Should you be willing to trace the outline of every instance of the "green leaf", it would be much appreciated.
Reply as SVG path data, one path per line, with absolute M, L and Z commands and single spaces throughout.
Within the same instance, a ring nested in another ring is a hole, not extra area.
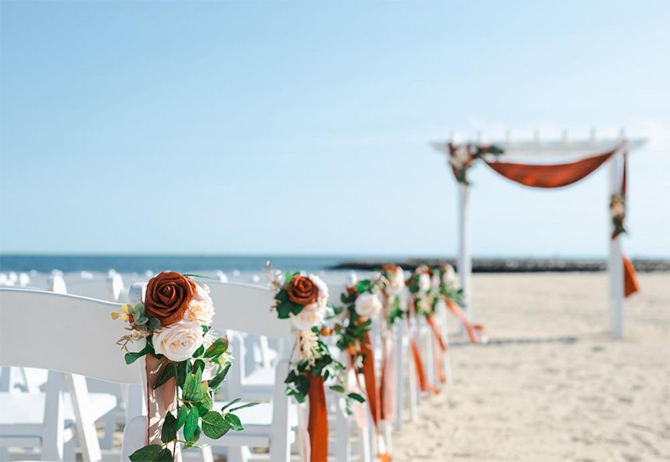
M 213 401 L 207 389 L 206 383 L 202 384 L 205 388 L 204 396 L 201 401 L 194 403 L 194 405 L 198 411 L 200 416 L 207 414 L 212 409 L 213 405 Z
M 261 404 L 257 402 L 250 402 L 231 409 L 230 410 L 229 412 L 233 412 L 238 410 L 255 406 L 259 404 Z
M 174 460 L 172 452 L 166 447 L 161 450 L 154 462 L 174 462 Z
M 228 341 L 224 338 L 219 338 L 205 351 L 204 356 L 206 358 L 210 358 L 219 356 L 224 353 L 225 353 L 228 348 Z
M 232 405 L 237 403 L 242 400 L 240 399 L 242 398 L 236 398 L 234 399 L 225 405 L 221 408 L 221 412 L 222 412 L 226 409 Z
M 230 413 L 226 413 L 223 418 L 228 423 L 229 423 L 231 428 L 236 431 L 240 431 L 243 430 L 243 427 L 240 420 L 236 415 Z
M 231 368 L 232 364 L 230 363 L 224 367 L 224 369 L 211 380 L 209 382 L 209 387 L 213 389 L 217 389 L 221 384 L 224 380 L 226 376 Z
M 185 423 L 184 428 L 184 436 L 187 441 L 191 441 L 193 438 L 198 428 L 199 414 L 196 408 L 191 408 L 188 412 Z
M 161 434 L 161 441 L 164 443 L 168 443 L 175 440 L 177 436 L 177 420 L 171 412 L 167 412 L 163 424 Z
M 202 355 L 204 351 L 204 345 L 202 345 L 197 349 L 195 350 L 192 356 L 194 358 L 196 358 Z
M 210 438 L 215 439 L 221 438 L 224 435 L 230 430 L 231 426 L 218 412 L 210 412 L 202 417 L 202 430 L 205 435 Z
M 359 394 L 355 393 L 350 393 L 349 392 L 348 397 L 360 403 L 364 403 L 365 402 L 365 398 Z
M 188 413 L 188 409 L 184 406 L 180 406 L 178 412 L 176 429 L 178 430 L 185 424 Z
M 345 390 L 344 387 L 343 387 L 339 385 L 335 385 L 328 387 L 332 390 L 339 393 L 344 393 Z
M 131 462 L 153 462 L 158 456 L 162 450 L 162 446 L 158 444 L 152 444 L 141 448 L 129 456 Z
M 162 374 L 157 382 L 154 384 L 153 388 L 154 390 L 164 385 L 167 381 L 176 376 L 177 367 L 175 363 L 168 363 L 163 370 Z
M 157 318 L 150 317 L 149 319 L 148 326 L 151 331 L 156 330 L 160 328 L 161 327 L 161 323 L 160 322 Z
M 127 365 L 129 365 L 133 363 L 138 359 L 153 351 L 153 347 L 147 342 L 147 343 L 144 348 L 138 352 L 136 352 L 126 353 L 125 357 L 125 361 Z
M 176 373 L 177 379 L 177 383 L 182 390 L 185 390 L 186 379 L 190 374 L 190 361 L 187 360 L 177 363 L 177 369 Z

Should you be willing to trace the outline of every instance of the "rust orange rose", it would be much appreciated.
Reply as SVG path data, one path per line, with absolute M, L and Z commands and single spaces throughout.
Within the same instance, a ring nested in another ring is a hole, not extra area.
M 156 318 L 160 321 L 162 327 L 168 326 L 182 319 L 188 307 L 196 292 L 196 284 L 190 279 L 175 272 L 162 272 L 148 282 L 145 300 L 145 313 L 149 316 Z
M 319 290 L 312 280 L 309 277 L 296 275 L 291 279 L 287 289 L 289 300 L 300 305 L 305 306 L 316 302 L 319 294 Z

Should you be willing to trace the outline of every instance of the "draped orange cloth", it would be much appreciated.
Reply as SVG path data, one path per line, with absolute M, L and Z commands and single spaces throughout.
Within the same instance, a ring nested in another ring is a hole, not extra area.
M 415 366 L 420 391 L 429 391 L 435 394 L 439 393 L 439 389 L 438 389 L 431 384 L 429 382 L 425 372 L 423 363 L 418 346 L 414 338 L 410 338 L 410 348 L 413 358 Z
M 447 306 L 461 321 L 466 331 L 468 336 L 471 343 L 476 344 L 480 342 L 477 335 L 477 327 L 472 325 L 465 314 L 462 309 L 451 300 L 446 301 Z
M 379 425 L 380 418 L 379 395 L 379 390 L 376 383 L 376 377 L 374 367 L 374 357 L 369 332 L 366 332 L 363 344 L 361 347 L 361 352 L 363 355 L 363 360 L 362 367 L 364 378 L 366 393 L 366 397 L 375 426 Z
M 639 284 L 637 279 L 636 272 L 632 263 L 627 257 L 623 257 L 624 273 L 624 296 L 627 297 L 639 291 Z
M 426 321 L 433 333 L 436 342 L 435 351 L 435 369 L 438 380 L 442 383 L 446 383 L 446 376 L 443 369 L 442 360 L 441 356 L 447 353 L 447 348 L 433 314 L 426 316 Z
M 496 162 L 484 161 L 487 165 L 503 177 L 529 187 L 544 188 L 554 188 L 563 187 L 574 183 L 584 178 L 593 172 L 611 157 L 618 149 L 618 148 L 606 153 L 590 157 L 569 163 L 548 165 L 511 163 L 509 162 Z
M 310 462 L 326 462 L 328 458 L 328 418 L 324 382 L 323 377 L 316 377 L 307 372 L 307 377 L 310 383 L 308 395 L 309 405 L 309 409 L 308 430 L 310 442 Z

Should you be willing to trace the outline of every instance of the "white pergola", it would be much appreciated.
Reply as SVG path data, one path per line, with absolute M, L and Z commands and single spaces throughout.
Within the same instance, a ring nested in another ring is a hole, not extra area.
M 623 152 L 630 152 L 643 146 L 648 141 L 644 139 L 626 139 L 623 129 L 617 139 L 597 139 L 595 130 L 591 130 L 591 138 L 579 140 L 569 140 L 567 131 L 563 131 L 563 136 L 560 140 L 543 141 L 536 130 L 534 140 L 513 141 L 509 131 L 505 140 L 487 142 L 500 147 L 505 151 L 500 160 L 517 161 L 540 164 L 550 158 L 557 159 L 565 158 L 565 163 L 593 155 L 608 152 L 620 146 L 616 153 L 609 159 L 610 182 L 608 187 L 610 194 L 618 194 L 621 186 L 623 174 Z M 457 263 L 459 276 L 464 295 L 464 310 L 472 320 L 471 289 L 472 258 L 470 250 L 469 227 L 469 186 L 458 182 L 458 256 Z M 609 253 L 608 268 L 610 284 L 610 328 L 612 336 L 617 339 L 622 339 L 623 333 L 624 272 L 620 237 L 611 240 L 611 224 L 608 228 Z M 430 146 L 449 156 L 448 142 L 433 142 Z M 483 143 L 483 136 L 480 131 L 477 143 Z M 452 133 L 451 142 L 457 143 Z

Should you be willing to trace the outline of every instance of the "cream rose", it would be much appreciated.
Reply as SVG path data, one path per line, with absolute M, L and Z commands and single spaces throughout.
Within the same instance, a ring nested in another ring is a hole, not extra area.
M 365 318 L 371 318 L 375 316 L 382 308 L 382 304 L 378 297 L 374 294 L 368 292 L 364 292 L 358 296 L 355 302 L 355 310 L 358 315 Z
M 395 271 L 389 275 L 389 284 L 387 288 L 387 293 L 391 294 L 396 295 L 401 293 L 405 287 L 405 277 L 403 269 L 399 266 L 396 266 Z
M 189 359 L 193 354 L 203 343 L 203 338 L 202 327 L 197 322 L 187 321 L 180 321 L 162 329 L 154 334 L 153 341 L 154 349 L 157 354 L 163 354 L 169 359 L 175 362 L 180 362 Z
M 303 331 L 309 330 L 313 327 L 316 326 L 322 322 L 325 316 L 325 305 L 321 308 L 317 301 L 315 303 L 305 306 L 298 315 L 291 314 L 291 319 L 294 325 L 298 330 Z
M 215 312 L 212 299 L 209 295 L 209 288 L 205 284 L 197 283 L 196 287 L 196 291 L 193 298 L 189 304 L 185 314 L 184 319 L 188 321 L 196 322 L 201 325 L 211 325 Z
M 423 273 L 419 275 L 418 285 L 420 291 L 425 293 L 426 292 L 430 291 L 431 285 L 431 280 L 430 275 L 426 273 Z
M 457 276 L 453 266 L 447 265 L 444 272 L 443 277 L 443 283 L 451 288 L 458 288 L 459 284 Z

